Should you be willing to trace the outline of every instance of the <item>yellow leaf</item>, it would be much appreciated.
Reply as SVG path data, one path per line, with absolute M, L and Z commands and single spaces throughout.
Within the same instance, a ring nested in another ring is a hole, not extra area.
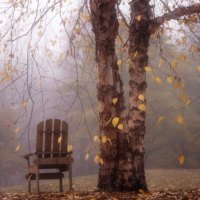
M 123 124 L 119 124 L 118 127 L 119 130 L 123 130 L 124 128 Z
M 180 155 L 177 159 L 178 159 L 179 164 L 182 165 L 185 163 L 185 156 L 184 155 Z
M 198 47 L 197 45 L 193 44 L 192 44 L 189 49 L 190 52 L 194 52 L 197 51 Z
M 166 80 L 169 84 L 172 84 L 174 80 L 173 76 L 168 76 Z
M 151 66 L 148 66 L 144 67 L 144 68 L 146 72 L 151 72 L 152 71 L 152 67 Z
M 174 68 L 178 67 L 177 66 L 177 61 L 175 60 L 174 59 L 171 63 L 171 67 Z
M 162 64 L 164 63 L 164 60 L 162 59 L 160 59 L 158 65 L 159 67 L 163 65 Z
M 119 122 L 119 117 L 114 117 L 112 120 L 112 124 L 114 127 L 118 127 L 117 126 Z
M 191 99 L 187 99 L 187 101 L 185 103 L 186 107 L 190 105 L 191 101 Z
M 118 98 L 114 98 L 113 97 L 112 102 L 114 105 L 118 102 Z
M 57 41 L 52 39 L 53 40 L 50 40 L 51 45 L 54 46 L 56 46 L 54 45 L 58 42 Z
M 200 67 L 199 65 L 196 69 L 199 73 L 200 71 Z
M 90 153 L 86 153 L 85 156 L 85 160 L 88 160 L 90 155 L 88 154 Z
M 99 142 L 99 136 L 95 135 L 93 138 L 94 143 L 95 142 Z
M 73 147 L 70 143 L 67 147 L 67 151 L 70 152 L 72 152 L 73 148 Z
M 1 81 L 0 79 L 1 82 L 6 82 L 10 80 L 11 78 L 10 74 L 6 71 L 2 71 L 4 72 L 0 72 Z
M 188 106 L 191 102 L 191 101 L 187 95 L 183 92 L 180 96 L 180 98 L 185 105 L 186 106 Z
M 153 79 L 156 83 L 161 84 L 162 84 L 162 79 L 159 77 L 153 77 Z
M 62 136 L 59 137 L 57 142 L 60 143 L 61 143 L 62 140 Z
M 81 17 L 84 21 L 89 22 L 90 22 L 90 16 L 87 14 L 81 14 Z
M 101 139 L 102 143 L 106 143 L 108 139 L 104 134 Z
M 141 17 L 143 16 L 139 15 L 135 17 L 137 18 L 136 19 L 139 21 L 143 18 Z
M 119 67 L 122 63 L 122 60 L 120 58 L 117 62 L 117 64 Z
M 74 31 L 79 35 L 81 31 L 81 30 L 78 26 L 77 29 L 76 27 Z
M 134 58 L 137 56 L 138 52 L 137 50 L 134 54 Z
M 179 60 L 184 62 L 186 60 L 186 56 L 185 55 L 181 53 L 178 58 L 179 58 Z
M 99 162 L 100 156 L 98 155 L 97 154 L 94 158 L 94 161 L 97 165 Z
M 28 104 L 28 100 L 24 100 L 23 102 L 22 100 L 22 106 L 23 108 L 27 108 Z
M 159 124 L 164 121 L 164 116 L 160 116 L 157 120 L 157 124 Z
M 145 99 L 144 95 L 142 94 L 141 93 L 138 97 L 139 100 L 144 101 Z
M 18 144 L 15 150 L 15 152 L 19 151 L 21 146 L 19 145 L 21 144 Z
M 20 129 L 18 128 L 16 128 L 15 131 L 15 133 L 19 133 Z
M 138 109 L 142 111 L 146 111 L 146 107 L 145 104 L 139 104 L 138 107 Z
M 177 114 L 176 121 L 179 125 L 180 125 L 184 124 L 184 120 L 183 116 L 179 114 L 178 116 Z
M 99 162 L 102 166 L 104 163 L 104 162 L 102 158 L 100 156 L 99 160 Z

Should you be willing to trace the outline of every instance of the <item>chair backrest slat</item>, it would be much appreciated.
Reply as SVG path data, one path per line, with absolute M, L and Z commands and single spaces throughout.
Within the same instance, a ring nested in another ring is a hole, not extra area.
M 53 140 L 53 152 L 59 152 L 60 150 L 60 144 L 62 143 L 62 139 L 61 138 L 60 143 L 58 140 L 61 135 L 60 136 L 61 130 L 61 121 L 57 119 L 55 119 L 54 122 L 53 135 L 54 133 Z M 54 154 L 53 157 L 57 157 L 58 155 L 59 154 Z
M 61 147 L 61 151 L 66 151 L 67 150 L 68 138 L 68 125 L 64 120 L 62 123 L 62 140 Z
M 37 135 L 36 146 L 36 150 L 37 154 L 39 151 L 40 153 L 43 152 L 43 140 L 44 136 L 43 138 L 44 132 L 44 122 L 42 122 L 38 124 L 37 127 Z M 40 154 L 39 157 L 42 157 L 42 154 Z
M 41 157 L 45 158 L 52 157 L 57 157 L 61 155 L 59 153 L 61 151 L 67 151 L 68 133 L 68 124 L 65 122 L 58 119 L 52 120 L 53 119 L 49 119 L 47 120 L 39 123 L 37 127 L 37 133 L 36 148 L 36 152 L 41 152 L 43 153 L 39 155 L 40 159 Z M 58 141 L 59 137 L 63 138 L 60 141 L 59 139 Z M 65 156 L 67 154 L 63 154 L 60 156 Z M 54 153 L 57 152 L 59 152 L 58 153 Z
M 46 119 L 45 134 L 45 146 L 44 151 L 46 152 L 50 152 L 52 151 L 51 146 L 52 148 L 52 129 L 53 125 L 52 121 L 53 123 L 52 119 L 48 119 L 47 121 Z M 51 157 L 51 153 L 49 154 L 47 153 L 43 156 L 46 157 Z

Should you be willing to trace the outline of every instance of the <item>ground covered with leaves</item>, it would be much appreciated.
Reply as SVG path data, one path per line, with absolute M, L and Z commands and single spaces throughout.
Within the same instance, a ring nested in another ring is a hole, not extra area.
M 19 193 L 1 193 L 0 195 L 0 199 L 5 200 L 26 200 L 24 199 L 31 200 L 46 200 L 44 199 L 53 200 L 57 200 L 55 199 L 62 200 L 200 200 L 200 189 L 186 190 L 173 190 L 167 189 L 169 190 L 155 191 L 154 191 L 147 193 L 140 192 L 139 194 L 132 193 L 130 192 L 124 193 L 120 193 L 114 192 L 116 193 L 99 192 L 95 191 L 79 192 L 75 192 L 57 193 L 53 192 L 47 193 L 42 193 L 39 195 L 35 194 Z
M 58 181 L 41 181 L 40 184 L 41 193 L 39 196 L 35 193 L 36 189 L 35 184 L 33 181 L 32 188 L 33 193 L 29 194 L 27 192 L 27 186 L 26 184 L 11 186 L 13 187 L 0 187 L 0 200 L 200 200 L 200 170 L 179 170 L 159 170 L 146 170 L 147 180 L 148 185 L 150 193 L 145 193 L 141 190 L 139 194 L 129 192 L 125 193 L 112 193 L 98 192 L 96 187 L 97 183 L 97 175 L 93 175 L 78 177 L 73 177 L 73 185 L 74 191 L 70 192 L 58 193 Z M 64 191 L 68 190 L 68 180 L 64 178 Z

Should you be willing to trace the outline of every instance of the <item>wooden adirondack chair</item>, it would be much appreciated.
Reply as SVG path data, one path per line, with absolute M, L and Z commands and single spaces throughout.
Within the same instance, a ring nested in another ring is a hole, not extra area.
M 67 152 L 68 132 L 68 124 L 65 122 L 58 119 L 50 119 L 41 122 L 37 126 L 36 153 L 31 153 L 24 156 L 28 163 L 28 174 L 25 176 L 28 181 L 28 191 L 31 192 L 31 180 L 36 180 L 37 188 L 37 193 L 39 193 L 39 180 L 44 179 L 59 179 L 59 191 L 62 192 L 63 190 L 62 179 L 64 176 L 63 172 L 68 171 L 69 173 L 69 189 L 72 190 L 72 164 L 73 160 L 71 156 L 71 152 Z M 41 169 L 52 169 L 47 172 L 41 172 Z

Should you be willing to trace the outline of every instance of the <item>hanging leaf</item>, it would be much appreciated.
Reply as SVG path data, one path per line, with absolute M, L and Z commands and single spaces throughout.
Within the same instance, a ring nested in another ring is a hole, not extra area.
M 145 99 L 144 95 L 142 94 L 141 93 L 138 97 L 139 100 L 144 101 Z
M 139 15 L 135 17 L 137 18 L 136 19 L 139 21 L 141 21 L 142 17 L 143 16 Z
M 196 69 L 199 73 L 200 71 L 200 67 L 199 65 Z
M 106 143 L 108 139 L 104 134 L 101 139 L 102 143 Z
M 62 136 L 59 137 L 57 142 L 60 143 L 61 143 L 62 140 Z
M 28 105 L 28 100 L 24 100 L 23 102 L 22 100 L 22 107 L 26 109 Z
M 184 62 L 185 60 L 186 62 L 186 56 L 185 55 L 181 53 L 178 58 L 179 58 L 179 60 Z
M 189 49 L 189 51 L 193 53 L 193 52 L 197 51 L 198 47 L 197 45 L 193 44 L 192 44 Z
M 73 148 L 73 147 L 70 143 L 67 147 L 67 151 L 70 152 L 72 152 Z
M 172 84 L 174 80 L 173 76 L 168 76 L 166 80 L 169 84 Z
M 94 161 L 97 165 L 99 162 L 100 156 L 98 155 L 97 154 L 94 158 Z
M 112 102 L 114 105 L 118 102 L 118 98 L 114 98 L 113 97 Z
M 177 66 L 177 61 L 175 60 L 174 59 L 171 63 L 171 67 L 174 68 L 178 67 Z
M 138 55 L 138 51 L 137 50 L 134 54 L 134 58 Z M 130 64 L 130 63 L 129 62 L 129 64 Z
M 18 144 L 15 150 L 15 152 L 19 151 L 21 147 L 20 144 Z
M 99 162 L 102 166 L 104 163 L 104 162 L 102 158 L 100 156 L 99 160 Z
M 99 136 L 97 135 L 96 134 L 93 138 L 94 143 L 95 142 L 99 142 Z
M 0 78 L 1 78 L 0 82 L 6 82 L 10 80 L 11 80 L 11 75 L 6 71 L 2 71 L 4 72 L 0 72 Z
M 161 67 L 163 65 L 164 61 L 163 59 L 160 59 L 158 63 L 158 66 Z
M 146 111 L 146 107 L 145 104 L 139 104 L 138 107 L 138 109 L 142 111 Z
M 15 131 L 15 133 L 19 133 L 20 129 L 18 128 L 16 128 Z
M 161 84 L 162 84 L 162 79 L 159 77 L 153 77 L 153 79 L 156 83 Z
M 85 160 L 88 160 L 90 155 L 88 152 L 85 154 Z
M 164 116 L 160 116 L 157 120 L 157 121 L 158 126 L 160 123 L 164 121 L 165 117 L 164 119 Z
M 117 64 L 119 67 L 122 63 L 122 60 L 120 58 L 117 62 Z
M 119 117 L 116 117 L 112 119 L 112 123 L 113 127 L 117 127 L 117 126 L 119 122 Z
M 87 22 L 90 22 L 90 16 L 87 14 L 82 13 L 81 16 L 82 19 Z
M 182 92 L 179 97 L 180 97 L 180 98 L 185 105 L 187 107 L 191 102 L 190 98 L 187 96 L 185 92 Z
M 180 125 L 184 124 L 184 119 L 182 115 L 177 115 L 176 120 L 176 122 Z
M 119 130 L 123 130 L 124 128 L 123 124 L 119 124 L 118 127 Z
M 146 72 L 151 72 L 152 71 L 152 67 L 151 66 L 148 66 L 144 67 L 144 68 Z
M 177 159 L 178 159 L 179 164 L 182 165 L 185 163 L 185 156 L 184 155 L 180 155 Z

